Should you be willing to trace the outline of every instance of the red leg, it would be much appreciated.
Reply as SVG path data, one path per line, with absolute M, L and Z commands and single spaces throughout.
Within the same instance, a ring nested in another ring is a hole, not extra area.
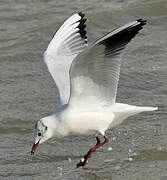
M 104 140 L 101 144 L 99 137 L 96 137 L 97 142 L 95 146 L 90 149 L 87 153 L 80 161 L 76 166 L 77 168 L 82 166 L 83 167 L 87 164 L 88 160 L 89 159 L 90 159 L 94 151 L 95 153 L 97 149 L 101 147 L 105 144 L 108 143 L 109 139 L 105 136 L 104 135 Z

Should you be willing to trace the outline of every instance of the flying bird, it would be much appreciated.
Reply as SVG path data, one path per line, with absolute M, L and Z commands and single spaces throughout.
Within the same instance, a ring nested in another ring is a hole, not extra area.
M 60 105 L 54 113 L 37 121 L 34 127 L 34 143 L 31 150 L 31 154 L 33 155 L 38 145 L 53 137 L 58 138 L 71 135 L 94 135 L 97 141 L 96 145 L 90 149 L 87 153 L 79 162 L 76 166 L 78 167 L 82 167 L 86 165 L 94 152 L 100 147 L 107 143 L 109 140 L 105 133 L 109 129 L 113 128 L 121 123 L 127 118 L 140 112 L 157 110 L 157 107 L 141 107 L 120 103 L 116 103 L 116 99 L 117 89 L 122 59 L 121 55 L 126 46 L 143 27 L 146 23 L 146 20 L 138 19 L 123 26 L 122 26 L 99 39 L 93 44 L 88 46 L 86 31 L 86 19 L 84 14 L 81 12 L 75 14 L 68 18 L 54 35 L 45 52 L 44 53 L 44 61 L 57 86 L 60 97 Z M 99 135 L 104 136 L 104 141 L 100 140 Z

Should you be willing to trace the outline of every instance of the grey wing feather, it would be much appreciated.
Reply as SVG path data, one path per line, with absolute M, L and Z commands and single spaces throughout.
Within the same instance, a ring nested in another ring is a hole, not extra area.
M 117 89 L 119 77 L 121 61 L 121 52 L 135 35 L 139 32 L 146 23 L 146 20 L 139 19 L 135 21 L 125 25 L 108 34 L 100 39 L 101 40 L 96 41 L 94 45 L 77 56 L 73 62 L 70 70 L 71 86 L 71 91 L 70 104 L 77 106 L 84 106 L 85 102 L 91 107 L 104 106 L 114 103 L 116 98 Z

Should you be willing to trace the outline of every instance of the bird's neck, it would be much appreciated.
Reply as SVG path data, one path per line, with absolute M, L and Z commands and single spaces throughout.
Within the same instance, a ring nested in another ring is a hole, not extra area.
M 51 136 L 54 137 L 60 138 L 68 135 L 69 134 L 68 129 L 68 127 L 67 129 L 64 123 L 62 123 L 61 118 L 60 120 L 58 115 L 57 117 L 54 113 L 53 115 L 46 117 L 45 118 L 49 127 L 51 132 Z

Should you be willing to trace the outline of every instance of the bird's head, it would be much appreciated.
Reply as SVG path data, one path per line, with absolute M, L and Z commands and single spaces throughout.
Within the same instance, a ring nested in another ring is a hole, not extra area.
M 34 154 L 36 149 L 39 144 L 41 144 L 52 137 L 52 130 L 53 132 L 52 128 L 48 122 L 45 118 L 38 120 L 35 124 L 33 131 L 34 143 L 31 150 L 31 154 Z

